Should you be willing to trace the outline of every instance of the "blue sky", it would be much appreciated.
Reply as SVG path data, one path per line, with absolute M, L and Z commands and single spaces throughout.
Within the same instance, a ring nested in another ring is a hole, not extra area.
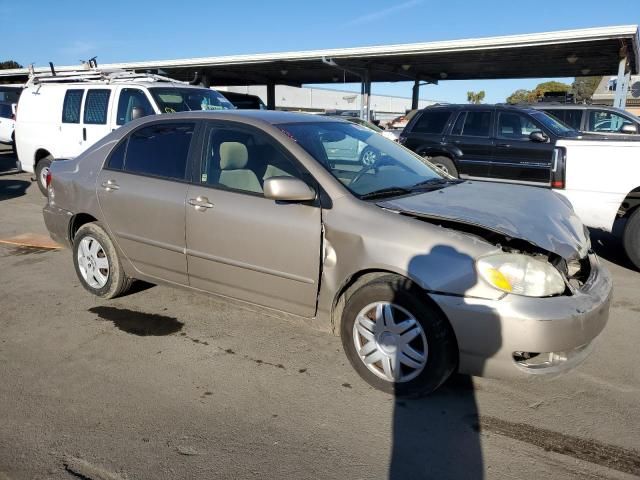
M 590 0 L 554 2 L 541 0 L 535 2 L 447 0 L 388 0 L 350 1 L 324 0 L 320 2 L 281 0 L 258 1 L 238 0 L 231 2 L 192 0 L 188 1 L 64 1 L 0 1 L 3 41 L 0 45 L 0 59 L 14 59 L 22 64 L 46 65 L 49 60 L 57 64 L 73 64 L 95 55 L 101 63 L 252 53 L 404 43 L 538 32 L 553 30 L 640 23 L 639 0 L 619 0 L 615 3 Z M 465 102 L 467 90 L 486 90 L 488 102 L 500 102 L 517 88 L 531 88 L 539 83 L 538 79 L 493 81 L 445 81 L 436 86 L 422 87 L 421 98 Z M 373 85 L 373 93 L 410 96 L 410 85 L 403 83 Z

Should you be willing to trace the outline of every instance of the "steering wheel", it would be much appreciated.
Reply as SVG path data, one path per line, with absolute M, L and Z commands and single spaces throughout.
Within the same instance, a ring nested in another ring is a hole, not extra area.
M 364 165 L 353 178 L 350 183 L 351 186 L 356 183 L 369 171 L 378 167 L 380 163 L 382 156 L 378 154 L 372 161 L 364 162 L 363 161 Z

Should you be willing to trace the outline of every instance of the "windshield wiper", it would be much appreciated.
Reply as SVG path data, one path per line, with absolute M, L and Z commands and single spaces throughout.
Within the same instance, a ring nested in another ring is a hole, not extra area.
M 414 190 L 421 189 L 427 187 L 441 187 L 445 185 L 451 184 L 455 184 L 463 182 L 463 180 L 455 179 L 437 178 L 435 179 L 429 179 L 415 184 L 409 187 L 412 191 Z
M 398 195 L 408 194 L 413 193 L 411 189 L 400 187 L 394 187 L 396 186 L 376 190 L 362 195 L 359 197 L 363 200 L 373 199 L 377 198 L 381 198 Z

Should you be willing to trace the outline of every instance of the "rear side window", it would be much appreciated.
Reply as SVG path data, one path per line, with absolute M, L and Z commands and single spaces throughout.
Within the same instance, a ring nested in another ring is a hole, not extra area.
M 439 109 L 431 111 L 427 110 L 423 112 L 416 122 L 412 130 L 420 133 L 439 134 L 443 132 L 448 120 L 451 115 L 451 110 L 441 110 Z
M 457 119 L 455 127 L 456 133 L 451 134 L 481 137 L 489 137 L 491 128 L 491 111 L 467 111 L 463 123 L 460 117 Z M 461 123 L 461 132 L 459 129 Z
M 124 163 L 125 156 L 127 144 L 127 140 L 120 143 L 112 152 L 110 156 L 107 164 L 108 168 L 116 170 L 122 170 Z
M 144 92 L 138 89 L 125 88 L 121 90 L 118 102 L 117 117 L 116 125 L 123 125 L 131 121 L 134 108 L 140 108 L 143 112 L 143 116 L 153 115 L 155 113 L 151 105 Z
M 80 89 L 75 89 L 73 90 L 67 90 L 65 94 L 63 105 L 62 118 L 63 123 L 80 123 L 80 111 L 84 90 Z
M 88 89 L 84 110 L 84 124 L 107 124 L 107 113 L 110 95 L 111 91 L 107 89 Z
M 186 179 L 186 168 L 190 145 L 193 135 L 195 124 L 191 123 L 163 123 L 136 130 L 129 138 L 124 165 L 124 171 L 157 177 L 182 180 Z

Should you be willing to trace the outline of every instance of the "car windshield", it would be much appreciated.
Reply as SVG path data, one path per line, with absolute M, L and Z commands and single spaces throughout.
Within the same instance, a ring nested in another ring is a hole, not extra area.
M 149 89 L 158 106 L 159 110 L 163 113 L 172 113 L 184 111 L 213 110 L 222 110 L 235 108 L 227 99 L 215 90 L 200 88 L 153 87 Z
M 540 111 L 536 111 L 531 113 L 532 117 L 553 133 L 558 136 L 569 137 L 579 136 L 580 133 L 559 120 L 555 117 Z
M 352 123 L 336 121 L 337 122 L 296 123 L 279 125 L 284 133 L 294 140 L 358 197 L 364 199 L 379 198 L 410 193 L 417 190 L 441 188 L 457 181 L 446 175 L 422 158 L 407 149 L 367 128 Z

